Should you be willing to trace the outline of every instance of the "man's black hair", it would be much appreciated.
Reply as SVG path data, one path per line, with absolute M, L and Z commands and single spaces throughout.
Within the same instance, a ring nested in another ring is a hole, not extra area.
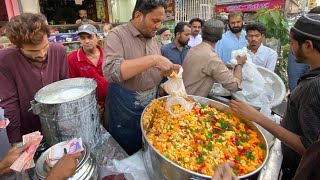
M 255 31 L 255 30 L 257 31 L 262 35 L 265 33 L 266 29 L 264 25 L 259 23 L 249 23 L 251 24 L 247 24 L 245 27 L 246 32 L 248 33 L 248 31 Z
M 175 26 L 174 33 L 175 37 L 177 33 L 180 32 L 180 33 L 184 32 L 184 27 L 186 26 L 191 28 L 191 25 L 187 22 L 180 22 Z
M 144 16 L 149 13 L 153 11 L 153 10 L 159 8 L 157 7 L 161 7 L 166 8 L 167 6 L 167 5 L 164 0 L 137 0 L 132 14 L 132 18 L 134 18 L 134 14 L 138 11 L 142 13 Z
M 202 28 L 204 24 L 204 21 L 202 19 L 198 18 L 194 18 L 190 20 L 189 24 L 192 25 L 193 22 L 200 22 Z
M 320 52 L 320 41 L 305 35 L 299 32 L 292 28 L 290 32 L 293 39 L 297 41 L 299 46 L 300 47 L 306 40 L 310 40 L 312 43 L 314 48 L 319 52 Z

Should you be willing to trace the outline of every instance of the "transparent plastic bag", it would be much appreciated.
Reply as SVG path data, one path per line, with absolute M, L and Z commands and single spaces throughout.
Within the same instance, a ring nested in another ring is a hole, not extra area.
M 182 115 L 188 114 L 192 109 L 195 103 L 193 102 L 189 102 L 182 97 L 175 96 L 171 96 L 167 98 L 166 107 L 167 111 L 174 117 L 178 117 Z M 180 104 L 183 109 L 183 111 L 177 113 L 173 111 L 173 106 L 177 105 Z
M 168 77 L 168 81 L 164 82 L 166 83 L 161 84 L 161 86 L 169 95 L 176 96 L 187 97 L 187 95 L 183 81 L 182 76 L 183 69 L 181 68 L 180 67 L 178 74 L 175 75 L 175 77 Z
M 174 74 L 170 75 L 172 77 L 168 77 L 169 80 L 162 84 L 161 87 L 170 95 L 167 99 L 166 106 L 167 111 L 174 117 L 178 117 L 185 114 L 189 113 L 189 111 L 193 108 L 194 104 L 194 102 L 189 102 L 183 98 L 187 98 L 187 95 L 183 81 L 182 76 L 183 69 L 181 68 L 180 67 L 178 74 L 172 73 Z M 180 104 L 183 111 L 177 113 L 173 111 L 173 106 L 177 105 Z
M 147 174 L 143 161 L 142 154 L 141 150 L 127 158 L 122 160 L 118 160 L 114 159 L 110 161 L 109 162 L 105 168 L 104 166 L 103 172 L 104 170 L 103 177 L 114 175 L 124 174 L 126 179 L 129 180 L 149 180 L 149 176 Z
M 246 55 L 247 59 L 245 64 L 243 65 L 242 74 L 242 79 L 253 83 L 253 82 L 260 86 L 264 87 L 263 86 L 266 82 L 262 75 L 260 73 L 257 69 L 255 64 L 251 62 L 253 61 L 252 60 L 247 52 L 247 48 L 245 47 L 243 48 L 238 50 L 232 51 L 231 59 L 230 62 L 233 67 L 238 64 L 237 63 L 236 57 L 238 56 L 242 56 Z

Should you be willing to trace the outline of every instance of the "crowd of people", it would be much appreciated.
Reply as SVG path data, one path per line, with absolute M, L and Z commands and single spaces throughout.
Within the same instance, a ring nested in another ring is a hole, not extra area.
M 140 118 L 145 107 L 154 99 L 161 95 L 160 83 L 166 81 L 165 77 L 178 70 L 184 68 L 183 79 L 187 94 L 207 97 L 212 86 L 216 82 L 232 92 L 241 90 L 242 68 L 248 57 L 244 56 L 237 56 L 237 65 L 233 68 L 228 65 L 232 51 L 246 47 L 253 62 L 274 72 L 278 55 L 275 51 L 263 45 L 262 41 L 266 29 L 263 24 L 255 23 L 249 24 L 243 29 L 243 14 L 239 12 L 231 12 L 228 17 L 228 25 L 230 30 L 224 32 L 224 23 L 219 20 L 211 19 L 204 21 L 198 18 L 194 18 L 189 22 L 178 22 L 174 30 L 174 38 L 171 43 L 170 31 L 167 27 L 161 29 L 165 14 L 166 3 L 161 0 L 137 1 L 132 14 L 132 19 L 127 23 L 108 30 L 103 48 L 98 45 L 99 36 L 96 28 L 92 25 L 86 23 L 79 26 L 78 33 L 81 48 L 67 56 L 64 48 L 61 44 L 48 42 L 50 30 L 45 17 L 40 14 L 24 13 L 14 17 L 9 21 L 5 28 L 6 35 L 15 46 L 0 50 L 0 107 L 5 108 L 5 117 L 11 121 L 6 129 L 8 138 L 12 147 L 9 152 L 0 152 L 0 174 L 7 173 L 11 164 L 16 160 L 20 153 L 26 149 L 28 145 L 19 146 L 23 135 L 35 131 L 42 131 L 39 117 L 30 112 L 30 102 L 38 90 L 51 83 L 68 78 L 79 77 L 93 78 L 98 82 L 97 97 L 99 109 L 100 121 L 125 151 L 130 155 L 142 148 L 142 133 L 140 127 Z M 282 141 L 283 161 L 282 168 L 283 174 L 282 179 L 302 179 L 300 177 L 319 178 L 319 174 L 316 170 L 319 166 L 319 154 L 320 112 L 320 94 L 318 90 L 320 85 L 320 37 L 318 33 L 320 29 L 320 15 L 315 12 L 300 17 L 290 32 L 290 40 L 291 50 L 296 62 L 307 64 L 311 70 L 300 77 L 296 87 L 290 94 L 286 112 L 281 125 L 276 124 L 247 104 L 239 100 L 232 100 L 230 104 L 231 108 L 248 119 L 259 124 Z M 69 176 L 74 172 L 79 154 L 64 156 L 51 171 L 47 179 L 63 179 Z M 232 163 L 227 163 L 218 167 L 213 179 L 237 179 L 231 172 Z

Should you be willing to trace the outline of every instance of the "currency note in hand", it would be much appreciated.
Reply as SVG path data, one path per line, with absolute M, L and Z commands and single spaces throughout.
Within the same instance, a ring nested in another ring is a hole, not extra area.
M 71 140 L 70 140 L 67 145 L 66 147 L 67 151 L 67 154 L 74 154 L 80 152 L 84 150 L 82 144 L 82 140 L 80 137 L 79 139 L 75 138 Z
M 19 158 L 11 165 L 10 169 L 14 170 L 18 172 L 23 172 L 31 166 L 32 166 L 33 157 L 43 137 L 39 132 L 35 133 L 31 133 L 24 136 L 23 135 L 23 139 L 24 143 L 31 142 L 33 143 L 19 156 Z

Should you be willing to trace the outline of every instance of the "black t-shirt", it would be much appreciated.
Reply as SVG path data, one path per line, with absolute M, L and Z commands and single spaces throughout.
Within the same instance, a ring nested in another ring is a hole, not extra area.
M 282 124 L 283 127 L 296 134 L 300 136 L 300 139 L 305 148 L 307 148 L 317 140 L 319 136 L 320 128 L 320 67 L 307 73 L 300 78 L 297 86 L 291 94 L 290 94 L 286 112 Z M 282 145 L 282 150 L 284 158 L 283 157 L 282 169 L 284 172 L 284 179 L 292 179 L 295 172 L 301 159 L 301 156 L 289 147 L 283 144 Z

